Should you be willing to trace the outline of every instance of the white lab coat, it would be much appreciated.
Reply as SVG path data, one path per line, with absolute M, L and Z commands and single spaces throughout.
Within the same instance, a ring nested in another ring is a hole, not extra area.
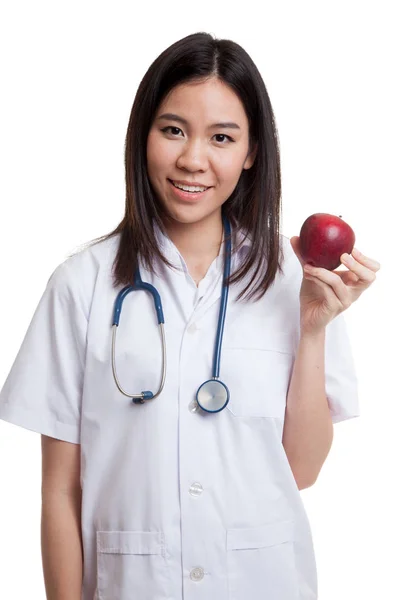
M 228 385 L 231 396 L 228 406 L 216 415 L 194 410 L 196 390 L 211 375 L 223 269 L 223 247 L 197 289 L 176 246 L 156 228 L 158 240 L 167 257 L 181 269 L 177 272 L 161 265 L 161 271 L 152 276 L 141 263 L 141 278 L 157 287 L 163 302 L 167 351 L 167 372 L 164 390 L 158 398 L 137 406 L 117 389 L 111 371 L 111 319 L 117 290 L 113 289 L 111 271 L 119 237 L 85 249 L 61 263 L 51 276 L 0 395 L 0 418 L 45 435 L 81 445 L 82 525 L 84 557 L 82 600 L 311 600 L 317 599 L 317 571 L 309 522 L 282 444 L 286 398 L 299 337 L 299 290 L 303 272 L 287 237 L 280 235 L 284 258 L 284 275 L 278 273 L 273 285 L 259 302 L 243 304 L 235 301 L 239 286 L 230 287 L 219 378 Z M 152 296 L 142 291 L 129 293 L 124 302 L 116 344 L 117 374 L 124 389 L 133 394 L 146 390 L 157 391 L 161 375 L 161 345 Z M 356 373 L 344 319 L 340 314 L 326 328 L 326 392 L 333 423 L 359 416 Z M 233 253 L 232 271 L 243 255 Z

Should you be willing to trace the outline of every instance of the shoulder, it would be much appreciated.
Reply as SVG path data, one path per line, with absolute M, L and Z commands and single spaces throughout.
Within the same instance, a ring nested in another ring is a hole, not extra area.
M 93 242 L 88 242 L 82 245 L 71 254 L 67 256 L 63 262 L 59 263 L 51 274 L 47 284 L 47 289 L 69 300 L 73 300 L 80 303 L 88 315 L 90 310 L 90 306 L 97 283 L 101 280 L 106 279 L 111 282 L 113 263 L 117 253 L 120 235 L 117 235 L 107 239 Z
M 289 237 L 279 232 L 279 261 L 282 271 L 277 270 L 274 281 L 275 288 L 282 285 L 286 287 L 290 285 L 297 287 L 299 286 L 302 279 L 303 274 L 301 265 L 292 247 Z M 239 260 L 239 264 L 241 264 L 252 245 L 252 239 L 249 234 L 240 229 L 238 235 L 238 247 L 240 242 L 243 242 L 238 252 Z
M 294 252 L 290 242 L 290 238 L 282 233 L 279 233 L 279 245 L 280 255 L 279 257 L 282 268 L 289 272 L 294 269 L 295 271 L 298 270 L 298 266 L 301 266 L 295 253 Z M 239 229 L 238 232 L 237 245 L 241 246 L 239 252 L 242 258 L 248 252 L 252 245 L 252 238 L 250 234 L 246 233 L 243 229 Z
M 64 261 L 57 266 L 51 277 L 55 277 L 61 280 L 87 278 L 95 277 L 101 270 L 106 270 L 111 267 L 115 258 L 118 247 L 120 235 L 117 235 L 107 239 L 93 242 L 88 242 L 80 246 L 67 256 Z

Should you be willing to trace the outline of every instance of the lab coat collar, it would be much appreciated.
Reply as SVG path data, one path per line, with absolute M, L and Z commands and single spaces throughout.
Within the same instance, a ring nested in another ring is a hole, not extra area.
M 179 270 L 183 271 L 187 270 L 187 267 L 183 257 L 176 246 L 168 236 L 162 232 L 160 228 L 154 220 L 153 222 L 153 230 L 159 247 L 164 256 Z M 240 228 L 235 232 L 237 237 L 232 239 L 232 257 L 231 272 L 236 266 L 236 260 L 242 260 L 245 255 L 251 246 L 251 237 L 245 233 L 244 229 Z M 219 254 L 214 264 L 216 269 L 220 269 L 223 263 L 224 243 L 221 246 Z M 239 249 L 239 245 L 243 240 L 243 244 Z
M 164 270 L 164 283 L 170 290 L 180 308 L 189 327 L 191 323 L 200 320 L 204 313 L 214 304 L 220 300 L 222 291 L 222 283 L 224 260 L 224 243 L 222 243 L 218 257 L 213 262 L 208 271 L 206 277 L 199 283 L 199 295 L 203 297 L 201 303 L 194 309 L 192 302 L 185 298 L 175 288 L 174 277 L 170 269 Z M 171 263 L 183 277 L 187 277 L 189 270 L 183 257 L 175 245 L 169 237 L 163 233 L 157 225 L 153 223 L 155 236 L 160 249 L 163 254 Z M 237 229 L 233 237 L 232 242 L 231 275 L 238 267 L 238 262 L 241 262 L 251 246 L 251 240 L 249 236 L 246 236 L 242 229 Z M 243 241 L 243 245 L 238 251 L 239 242 Z M 202 289 L 204 289 L 206 295 L 203 295 Z M 147 276 L 151 278 L 151 274 Z

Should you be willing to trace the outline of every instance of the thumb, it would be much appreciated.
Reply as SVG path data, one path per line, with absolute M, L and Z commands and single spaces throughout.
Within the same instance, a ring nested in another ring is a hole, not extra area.
M 298 236 L 292 236 L 290 239 L 291 246 L 299 261 L 302 266 L 303 267 L 306 263 L 307 262 L 303 260 L 301 256 L 300 249 L 300 237 Z

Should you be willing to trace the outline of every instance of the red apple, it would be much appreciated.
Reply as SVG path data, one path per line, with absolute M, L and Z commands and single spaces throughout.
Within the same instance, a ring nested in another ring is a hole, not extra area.
M 351 253 L 355 244 L 355 235 L 352 229 L 341 217 L 325 213 L 315 213 L 307 218 L 301 227 L 300 236 L 300 254 L 304 261 L 316 267 L 320 267 L 330 270 L 334 270 L 341 265 L 340 256 L 344 253 Z

